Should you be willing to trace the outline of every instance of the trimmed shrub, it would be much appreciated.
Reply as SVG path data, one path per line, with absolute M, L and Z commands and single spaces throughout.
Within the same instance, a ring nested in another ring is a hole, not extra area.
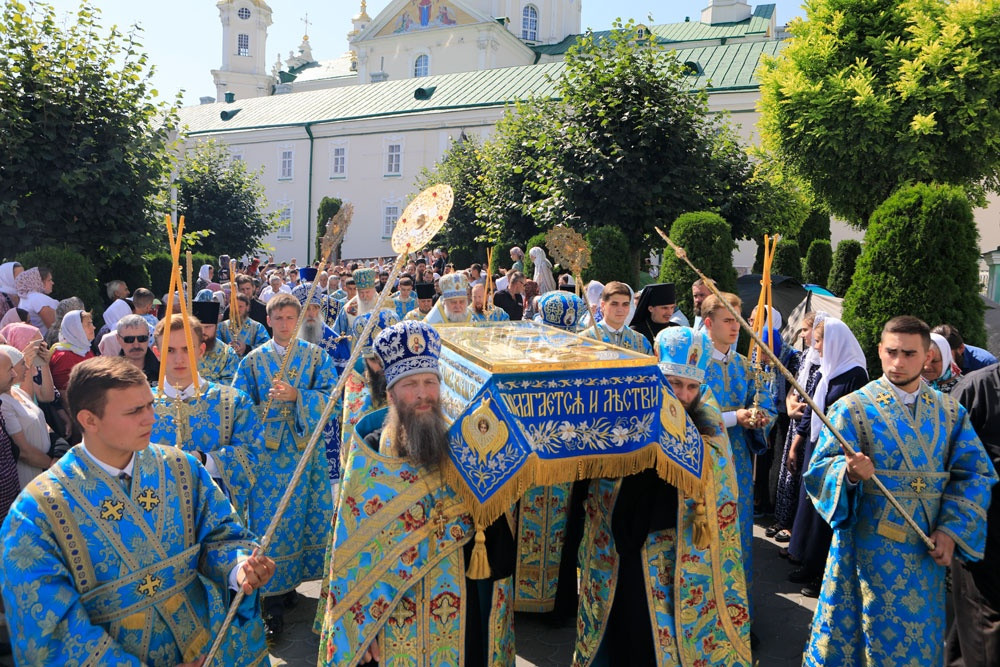
M 546 244 L 545 244 L 547 232 L 539 232 L 528 239 L 526 245 L 522 247 L 525 254 L 523 261 L 525 277 L 528 279 L 533 279 L 534 271 L 534 266 L 529 254 L 530 249 L 537 246 L 546 251 L 546 255 L 551 263 L 556 264 L 548 251 Z
M 824 286 L 826 285 L 833 263 L 833 253 L 831 244 L 829 240 L 818 239 L 813 241 L 808 250 L 803 266 L 803 274 L 804 282 Z
M 317 214 L 315 234 L 315 259 L 320 261 L 323 257 L 322 238 L 326 234 L 328 221 L 338 213 L 344 202 L 340 198 L 324 196 L 320 202 L 317 210 Z M 340 247 L 334 248 L 331 254 L 331 261 L 336 261 L 339 257 Z
M 502 243 L 498 243 L 493 246 L 491 260 L 488 269 L 490 275 L 496 275 L 502 265 L 509 269 L 512 262 L 509 254 L 510 244 Z
M 593 279 L 605 284 L 612 281 L 620 281 L 630 284 L 635 284 L 635 277 L 632 273 L 629 258 L 629 246 L 626 236 L 619 228 L 611 226 L 603 226 L 592 229 L 585 234 L 585 238 L 591 250 L 591 264 L 583 273 L 582 277 L 584 285 Z
M 780 275 L 790 277 L 801 282 L 803 278 L 802 273 L 802 262 L 798 244 L 796 240 L 788 239 L 783 239 L 778 241 L 776 248 L 771 271 L 773 275 Z
M 967 342 L 982 346 L 986 339 L 982 302 L 979 295 L 978 263 L 979 259 L 978 233 L 968 198 L 960 187 L 936 184 L 915 184 L 900 188 L 872 214 L 852 283 L 845 296 L 843 318 L 855 334 L 867 356 L 873 377 L 879 373 L 877 346 L 885 322 L 898 315 L 914 315 L 932 326 L 946 322 L 957 327 Z
M 732 253 L 736 246 L 731 233 L 731 227 L 725 219 L 713 212 L 693 212 L 681 215 L 671 224 L 669 236 L 676 244 L 685 249 L 690 260 L 723 291 L 735 292 L 737 287 L 735 270 L 732 259 Z M 659 282 L 671 282 L 675 284 L 678 308 L 693 320 L 693 302 L 690 287 L 699 276 L 668 247 L 663 252 Z
M 795 235 L 795 239 L 798 244 L 800 256 L 806 257 L 810 248 L 815 240 L 824 240 L 829 241 L 831 238 L 831 232 L 830 217 L 828 213 L 822 210 L 814 209 L 804 221 Z
M 848 239 L 839 242 L 833 257 L 833 263 L 826 286 L 828 290 L 841 297 L 845 295 L 852 281 L 857 261 L 862 251 L 862 245 L 858 240 Z
M 20 254 L 16 258 L 26 269 L 38 266 L 44 266 L 52 270 L 54 282 L 53 292 L 49 295 L 57 300 L 75 296 L 82 299 L 88 310 L 94 310 L 98 316 L 105 309 L 93 263 L 81 254 L 66 247 L 43 246 Z

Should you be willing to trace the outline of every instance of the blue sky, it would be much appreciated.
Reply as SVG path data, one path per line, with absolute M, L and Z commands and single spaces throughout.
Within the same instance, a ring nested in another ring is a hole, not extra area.
M 104 25 L 116 24 L 123 27 L 138 23 L 144 31 L 140 39 L 156 68 L 154 82 L 161 96 L 171 99 L 177 90 L 184 89 L 183 104 L 197 104 L 200 95 L 215 96 L 215 91 L 210 71 L 221 65 L 221 28 L 214 0 L 175 0 L 169 3 L 162 0 L 93 0 L 101 11 Z M 268 33 L 267 50 L 270 63 L 280 51 L 283 58 L 301 42 L 304 25 L 302 20 L 308 12 L 310 26 L 309 31 L 314 57 L 319 60 L 334 58 L 347 50 L 346 34 L 351 29 L 350 18 L 359 10 L 360 0 L 270 0 L 274 22 Z M 655 23 L 678 22 L 689 16 L 695 21 L 708 0 L 581 0 L 583 28 L 607 29 L 616 17 L 631 18 L 645 22 L 651 14 Z M 803 13 L 798 0 L 778 3 L 778 23 L 782 24 Z M 60 14 L 75 10 L 79 5 L 76 0 L 50 0 Z M 390 0 L 369 0 L 368 11 L 373 18 Z

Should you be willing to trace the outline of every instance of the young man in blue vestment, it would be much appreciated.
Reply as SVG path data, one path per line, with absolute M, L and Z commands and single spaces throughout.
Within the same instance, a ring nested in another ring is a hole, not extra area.
M 643 335 L 627 326 L 634 307 L 633 290 L 625 283 L 613 281 L 606 284 L 601 294 L 602 321 L 594 324 L 583 331 L 581 335 L 645 354 L 652 355 L 652 345 Z
M 837 401 L 827 412 L 830 422 L 857 451 L 848 456 L 830 430 L 824 426 L 802 482 L 818 511 L 835 530 L 804 660 L 806 666 L 908 667 L 942 665 L 945 633 L 945 573 L 955 557 L 972 562 L 982 559 L 986 536 L 986 510 L 997 476 L 964 408 L 954 399 L 921 383 L 921 374 L 931 343 L 929 326 L 915 317 L 903 316 L 890 320 L 883 329 L 879 350 L 884 376 Z M 929 549 L 871 480 L 875 474 L 935 546 Z
M 278 294 L 267 303 L 268 319 L 273 331 L 273 339 L 249 353 L 241 362 L 233 386 L 248 394 L 257 407 L 256 414 L 264 426 L 264 448 L 260 450 L 257 483 L 250 502 L 250 527 L 261 534 L 267 529 L 310 437 L 318 422 L 337 380 L 337 374 L 331 356 L 319 347 L 300 339 L 293 338 L 301 307 L 299 301 L 291 294 Z M 325 452 L 316 447 L 302 480 L 300 490 L 294 495 L 279 523 L 271 549 L 279 570 L 264 592 L 264 612 L 270 638 L 276 638 L 283 629 L 284 605 L 297 601 L 295 589 L 301 582 L 322 578 L 324 553 L 332 519 L 332 494 Z M 285 354 L 290 355 L 287 367 L 282 369 Z
M 253 534 L 243 527 L 231 505 L 196 458 L 177 449 L 149 444 L 154 419 L 153 398 L 144 374 L 124 359 L 98 356 L 74 367 L 67 392 L 71 412 L 83 431 L 83 441 L 21 492 L 2 527 L 5 560 L 0 579 L 16 663 L 24 665 L 82 664 L 86 665 L 197 665 L 221 626 L 233 591 L 242 587 L 246 594 L 219 657 L 223 665 L 266 665 L 267 657 L 256 590 L 268 582 L 275 570 L 275 562 L 256 553 Z

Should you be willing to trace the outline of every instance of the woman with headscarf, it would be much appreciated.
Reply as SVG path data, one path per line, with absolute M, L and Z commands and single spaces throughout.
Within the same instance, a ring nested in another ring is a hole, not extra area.
M 29 323 L 29 317 L 27 312 L 19 307 L 15 307 L 7 311 L 0 320 L 0 328 L 6 327 L 7 325 L 17 323 Z
M 22 385 L 22 390 L 31 396 L 37 403 L 45 403 L 52 402 L 55 398 L 55 391 L 50 368 L 51 352 L 46 345 L 38 328 L 26 323 L 16 323 L 4 327 L 0 332 L 10 345 L 23 354 L 26 366 L 34 369 L 30 376 L 30 384 Z
M 40 329 L 43 336 L 49 327 L 54 324 L 56 317 L 55 310 L 58 305 L 57 301 L 49 296 L 54 285 L 51 271 L 44 267 L 34 267 L 20 273 L 14 281 L 20 301 L 18 306 L 29 313 L 29 322 Z
M 511 270 L 523 273 L 524 269 L 523 264 L 524 253 L 521 248 L 515 246 L 510 249 L 510 256 L 513 263 L 511 269 Z
M 935 333 L 931 333 L 932 344 L 929 350 L 928 356 L 923 369 L 922 377 L 931 387 L 945 393 L 950 393 L 961 377 L 961 369 L 954 363 L 953 356 L 948 340 L 942 335 Z
M 0 395 L 0 406 L 8 435 L 19 451 L 17 462 L 19 485 L 23 488 L 34 478 L 53 464 L 56 460 L 48 456 L 52 441 L 43 410 L 38 405 L 33 397 L 21 388 L 31 382 L 31 365 L 22 353 L 13 346 L 0 346 L 0 353 L 5 354 L 9 357 L 14 368 L 15 382 L 8 391 Z
M 860 345 L 848 326 L 836 318 L 828 317 L 814 327 L 814 346 L 821 357 L 818 381 L 814 397 L 817 407 L 824 412 L 840 398 L 861 388 L 868 382 L 867 362 Z M 800 495 L 788 550 L 791 557 L 801 562 L 801 566 L 789 575 L 789 581 L 803 585 L 801 595 L 817 598 L 833 535 L 831 526 L 818 512 L 808 497 L 804 485 L 800 485 Z M 823 425 L 820 416 L 807 407 L 797 434 L 798 443 L 804 443 L 804 448 L 800 447 L 801 457 L 790 458 L 790 462 L 800 470 L 807 469 Z
M 82 310 L 72 310 L 63 317 L 62 324 L 59 331 L 59 340 L 54 344 L 50 367 L 55 388 L 61 392 L 65 392 L 72 369 L 79 363 L 94 356 L 91 346 L 95 334 L 95 330 L 91 314 Z
M 96 340 L 100 343 L 110 333 L 114 333 L 118 322 L 125 316 L 132 314 L 133 309 L 130 303 L 122 299 L 116 299 L 103 313 L 104 324 L 96 335 Z
M 15 284 L 16 277 L 24 270 L 22 265 L 17 262 L 7 262 L 0 265 L 0 316 L 17 306 L 19 302 L 19 298 Z
M 52 348 L 59 339 L 59 333 L 62 321 L 67 313 L 73 310 L 84 310 L 85 306 L 83 302 L 79 297 L 73 296 L 59 301 L 56 310 L 56 322 L 45 335 L 46 343 Z
M 552 270 L 552 265 L 542 248 L 535 246 L 529 250 L 529 255 L 534 265 L 534 280 L 538 286 L 538 292 L 541 296 L 546 293 L 557 289 L 557 285 Z
M 601 308 L 601 299 L 604 289 L 604 285 L 597 280 L 591 280 L 586 286 L 584 291 L 588 308 L 588 313 L 584 315 L 580 326 L 584 328 L 590 327 L 602 321 L 603 315 Z
M 209 264 L 203 264 L 200 268 L 197 280 L 194 287 L 196 293 L 204 289 L 206 289 L 213 279 L 214 267 Z

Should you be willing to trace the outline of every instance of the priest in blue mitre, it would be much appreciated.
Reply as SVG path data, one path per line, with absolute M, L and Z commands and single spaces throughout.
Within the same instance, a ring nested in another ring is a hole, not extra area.
M 296 337 L 296 326 L 302 306 L 292 294 L 278 294 L 267 303 L 268 321 L 273 333 L 272 340 L 250 352 L 241 362 L 233 386 L 248 394 L 255 404 L 257 418 L 263 423 L 264 448 L 260 450 L 257 482 L 250 504 L 250 523 L 253 530 L 263 535 L 276 513 L 279 501 L 287 488 L 300 457 L 320 419 L 337 381 L 337 374 L 331 356 L 318 346 Z M 295 588 L 302 582 L 322 578 L 327 536 L 331 526 L 333 501 L 326 456 L 321 448 L 315 448 L 299 487 L 281 518 L 271 546 L 271 553 L 279 566 L 278 571 L 264 591 L 264 616 L 270 638 L 276 638 L 283 630 L 284 602 L 295 603 Z
M 849 456 L 833 432 L 824 425 L 807 470 L 803 474 L 803 484 L 820 514 L 835 529 L 804 659 L 804 666 L 843 665 L 874 667 L 941 665 L 944 657 L 946 573 L 955 558 L 970 563 L 982 559 L 986 542 L 987 508 L 998 476 L 961 403 L 921 381 L 921 373 L 932 343 L 928 325 L 915 317 L 901 316 L 888 320 L 883 329 L 878 351 L 884 375 L 835 403 L 826 413 L 834 428 L 856 451 Z M 873 481 L 876 475 L 933 545 L 932 549 L 921 539 Z

